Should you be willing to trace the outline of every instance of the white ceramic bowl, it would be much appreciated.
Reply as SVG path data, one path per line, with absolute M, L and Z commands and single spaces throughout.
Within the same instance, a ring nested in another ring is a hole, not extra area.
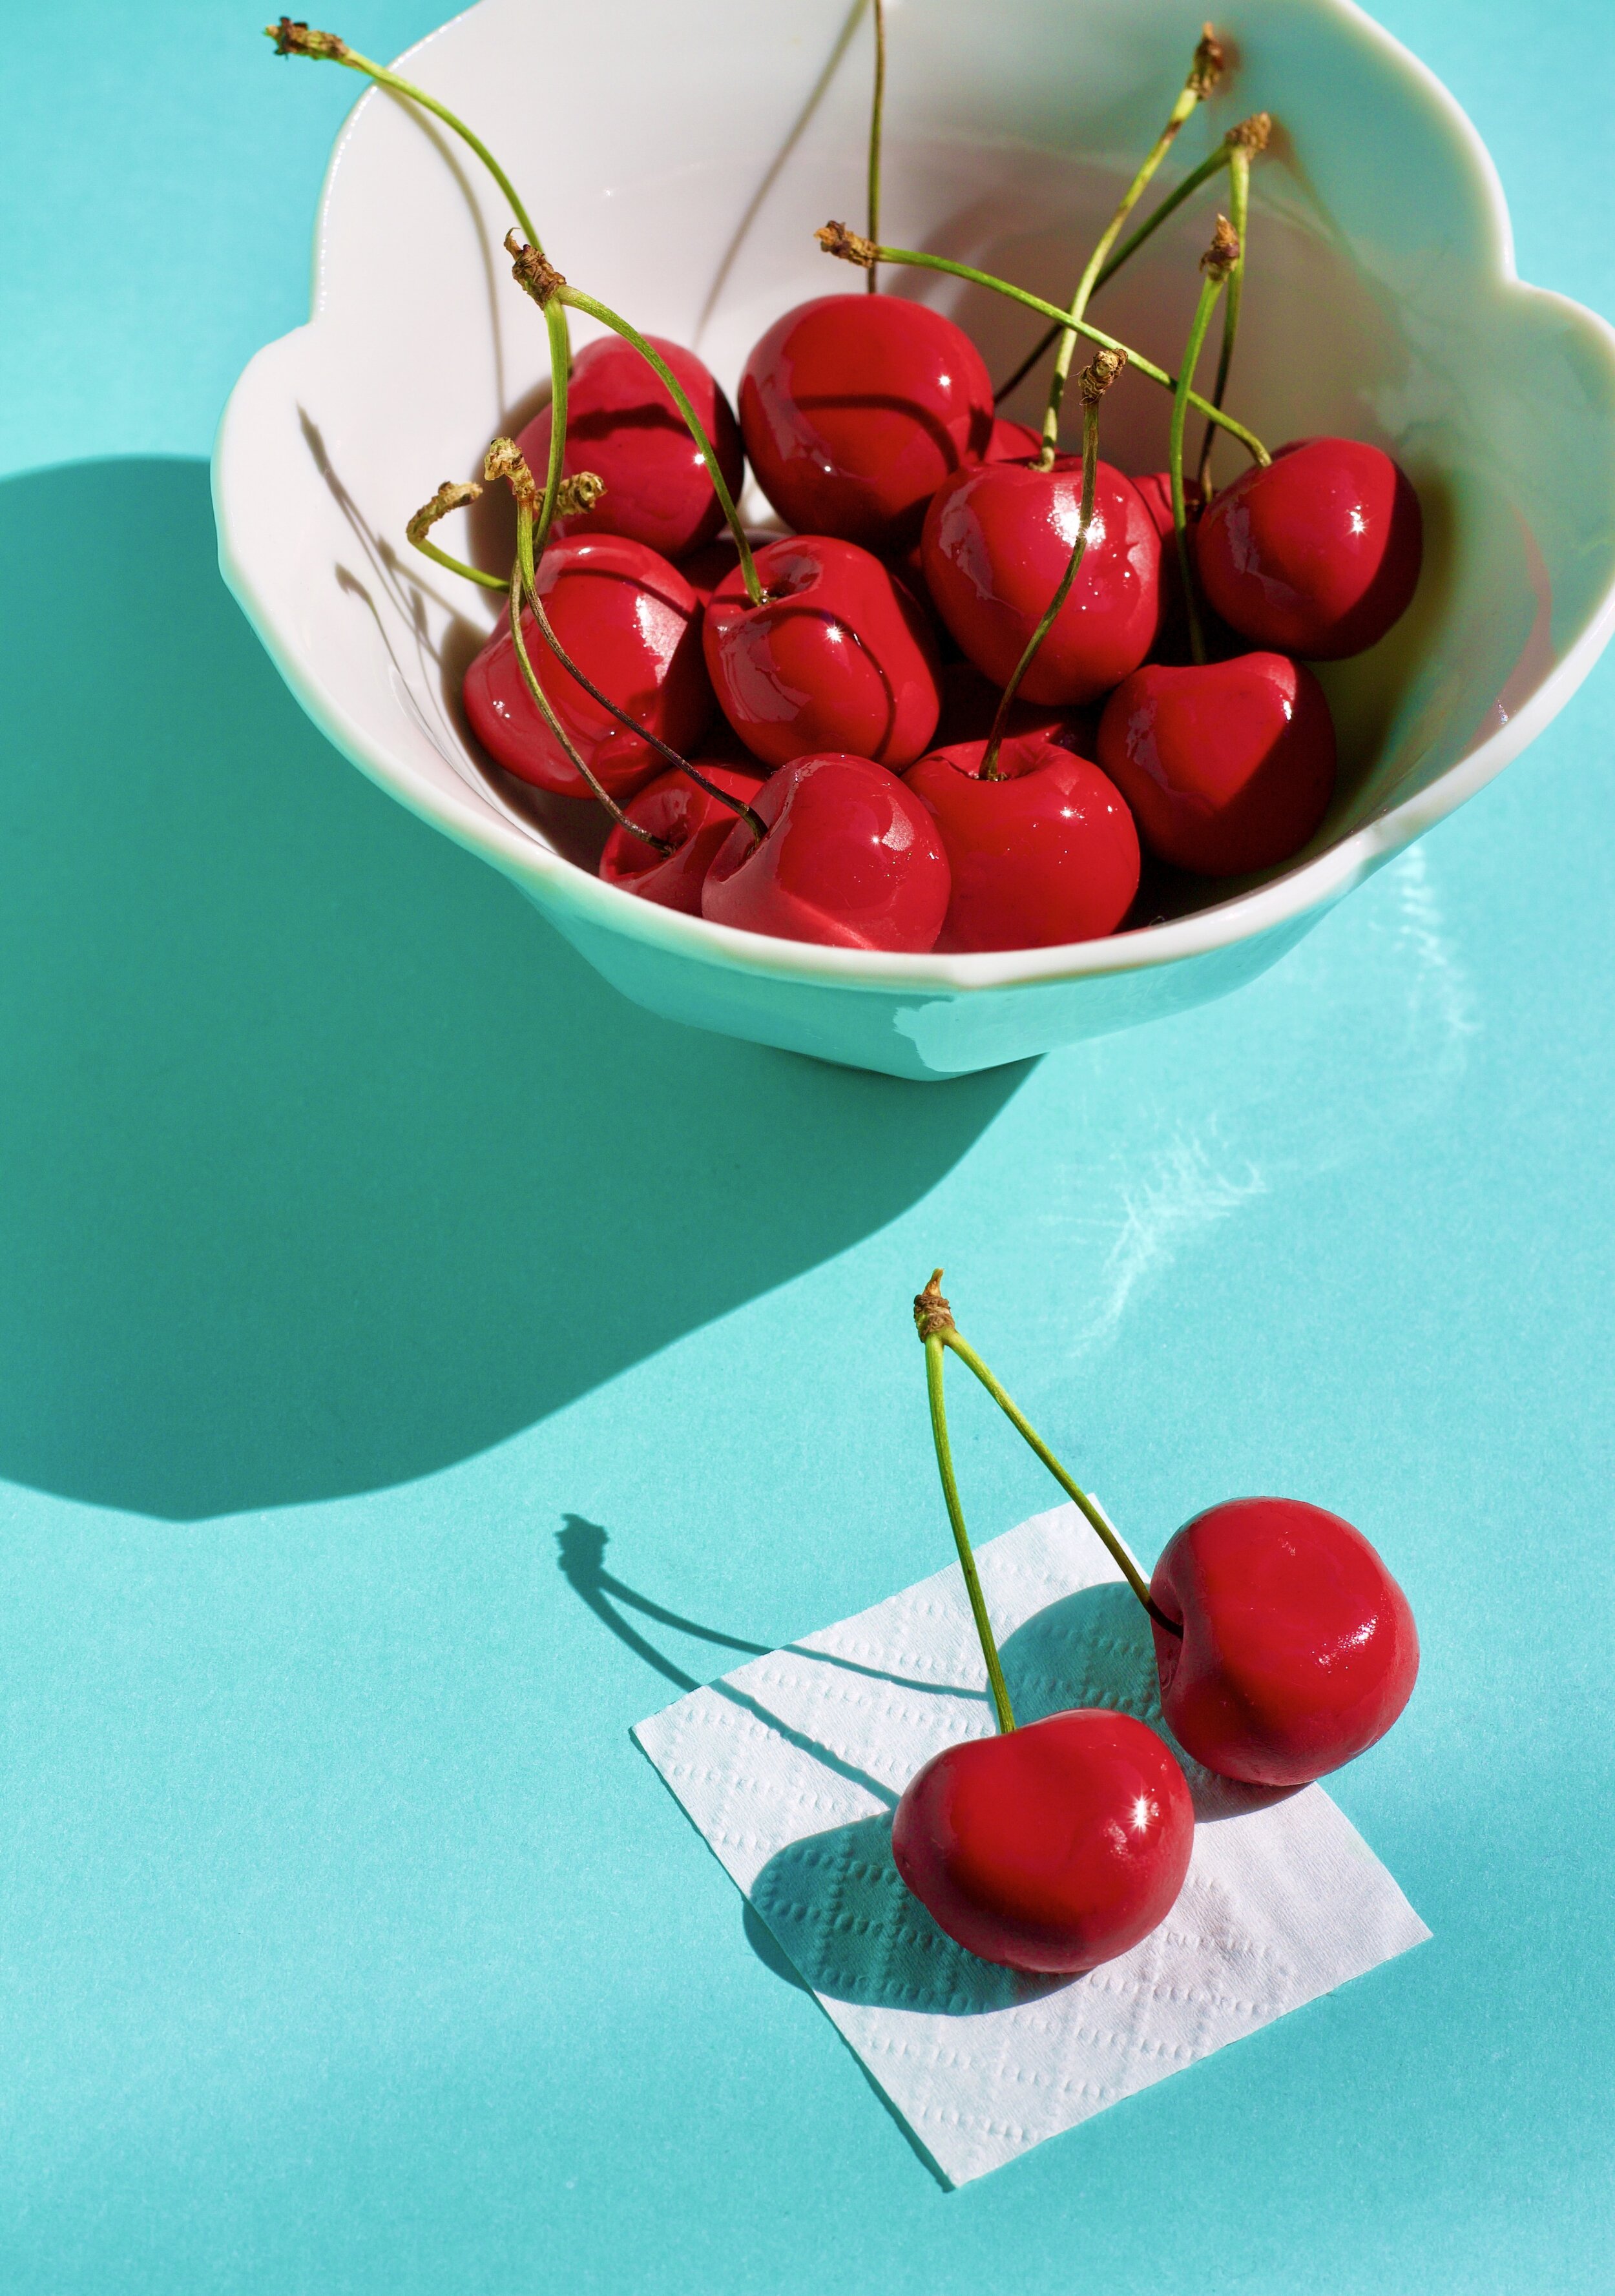
M 1410 613 L 1373 653 L 1324 670 L 1341 739 L 1341 789 L 1318 838 L 1288 869 L 1152 929 L 1075 947 L 956 957 L 880 956 L 748 936 L 635 900 L 564 857 L 575 807 L 537 805 L 487 766 L 463 728 L 456 677 L 499 604 L 426 566 L 403 542 L 405 521 L 442 478 L 475 475 L 488 439 L 531 406 L 545 372 L 544 327 L 498 250 L 512 217 L 461 146 L 389 95 L 365 94 L 335 145 L 318 224 L 313 317 L 252 360 L 225 410 L 213 476 L 224 574 L 295 693 L 334 744 L 403 802 L 504 871 L 624 995 L 669 1018 L 907 1078 L 947 1078 L 1205 1002 L 1265 970 L 1340 897 L 1500 770 L 1564 705 L 1615 621 L 1615 335 L 1587 311 L 1515 280 L 1504 201 L 1486 151 L 1454 101 L 1420 64 L 1346 0 L 1237 0 L 1217 17 L 1236 69 L 1181 140 L 1189 160 L 1244 112 L 1269 109 L 1283 131 L 1257 169 L 1247 308 L 1232 404 L 1270 442 L 1324 430 L 1377 439 L 1410 470 L 1425 506 L 1427 570 Z M 504 160 L 561 269 L 639 324 L 698 347 L 732 392 L 750 342 L 792 302 L 861 283 L 818 253 L 811 234 L 829 216 L 860 222 L 869 34 L 839 0 L 694 0 L 675 12 L 623 0 L 572 9 L 486 0 L 412 51 L 400 68 L 458 110 Z M 1202 0 L 932 0 L 891 7 L 884 236 L 973 260 L 1058 298 L 1183 78 Z M 1181 342 L 1211 210 L 1202 198 L 1108 292 L 1095 316 L 1170 366 Z M 963 319 L 1002 373 L 1037 330 L 1002 301 L 910 271 L 882 283 L 930 296 Z M 1165 395 L 1129 374 L 1107 403 L 1104 452 L 1125 468 L 1164 460 Z M 470 552 L 463 517 L 442 537 Z

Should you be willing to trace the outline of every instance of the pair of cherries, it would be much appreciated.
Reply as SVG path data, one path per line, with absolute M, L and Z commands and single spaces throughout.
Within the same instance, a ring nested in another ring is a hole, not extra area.
M 1211 1773 L 1258 1788 L 1294 1789 L 1340 1767 L 1383 1737 L 1408 1702 L 1419 1667 L 1418 1637 L 1408 1601 L 1370 1541 L 1340 1517 L 1298 1500 L 1252 1498 L 1227 1501 L 1193 1518 L 1168 1543 L 1145 1590 L 1128 1558 L 1117 1554 L 1151 1615 L 1162 1715 L 1179 1747 Z M 1180 1761 L 1160 1734 L 1125 1712 L 1076 1709 L 948 1748 L 915 1775 L 893 1818 L 893 1857 L 906 1884 L 950 1937 L 985 1959 L 1034 1972 L 1078 1974 L 1130 1950 L 1166 1917 L 1186 1877 L 1193 1845 L 1194 1807 Z M 936 1277 L 914 1306 L 928 1349 L 951 1345 L 984 1380 L 1049 1463 L 1056 1465 L 955 1331 Z M 979 1612 L 990 1677 L 1002 1682 L 983 1608 Z M 953 1512 L 952 1473 L 942 1423 L 938 1448 Z M 961 1515 L 954 1522 L 973 1581 Z M 939 1413 L 940 1378 L 932 1375 L 933 1413 Z
M 864 948 L 959 950 L 1065 943 L 1115 931 L 1135 898 L 1144 843 L 1176 865 L 1222 875 L 1275 865 L 1313 834 L 1334 783 L 1333 734 L 1320 688 L 1291 654 L 1333 655 L 1372 643 L 1405 606 L 1419 569 L 1417 498 L 1380 450 L 1347 440 L 1308 441 L 1245 473 L 1195 526 L 1196 567 L 1217 613 L 1263 649 L 1204 666 L 1148 662 L 1161 636 L 1170 527 L 1159 478 L 1135 483 L 1102 463 L 1083 567 L 1020 689 L 1037 722 L 1004 744 L 986 777 L 987 742 L 947 725 L 935 614 L 963 656 L 995 686 L 1006 682 L 1058 582 L 1076 536 L 1081 467 L 1073 456 L 1039 472 L 1031 432 L 994 419 L 988 373 L 970 340 L 943 315 L 893 296 L 821 297 L 778 320 L 747 360 L 737 421 L 709 369 L 688 349 L 654 339 L 707 430 L 733 493 L 748 455 L 766 494 L 798 533 L 756 552 L 764 603 L 751 602 L 702 458 L 668 394 L 632 347 L 613 335 L 584 349 L 573 372 L 563 472 L 593 471 L 605 484 L 595 508 L 560 521 L 537 577 L 549 616 L 569 652 L 634 720 L 727 788 L 719 768 L 758 784 L 733 790 L 767 826 L 734 822 L 719 799 L 669 785 L 656 747 L 599 707 L 536 640 L 529 650 L 557 714 L 602 783 L 656 846 L 619 828 L 603 856 L 602 874 L 646 897 L 753 930 Z M 472 728 L 502 765 L 538 785 L 578 797 L 587 791 L 523 690 L 508 630 L 501 628 L 471 666 L 464 697 Z M 1072 740 L 1071 713 L 1110 694 L 1096 735 Z M 535 469 L 548 458 L 547 409 L 519 442 Z

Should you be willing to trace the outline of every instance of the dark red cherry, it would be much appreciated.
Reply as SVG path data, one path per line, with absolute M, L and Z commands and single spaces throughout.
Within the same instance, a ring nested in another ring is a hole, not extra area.
M 1330 660 L 1354 654 L 1374 644 L 1402 614 L 1414 594 L 1422 563 L 1422 517 L 1418 498 L 1405 473 L 1382 450 L 1358 440 L 1319 437 L 1282 447 L 1267 467 L 1251 466 L 1216 497 L 1194 529 L 1195 562 L 1208 601 L 1229 625 L 1258 645 Z
M 1337 1768 L 1381 1739 L 1406 1708 L 1418 1671 L 1419 1644 L 1410 1604 L 1373 1546 L 1349 1521 L 1294 1499 L 1253 1498 L 1226 1502 L 1193 1518 L 1168 1542 L 1152 1575 L 1151 1598 L 1184 1629 L 1181 1637 L 1152 1626 L 1165 1718 L 1183 1748 L 1208 1768 L 1226 1776 L 1268 1786 L 1298 1786 Z
M 601 536 L 553 539 L 537 568 L 537 586 L 558 639 L 578 666 L 629 715 L 683 754 L 690 754 L 712 714 L 712 694 L 701 658 L 700 602 L 682 575 L 657 553 L 624 537 Z M 462 694 L 472 731 L 500 766 L 540 787 L 579 799 L 591 794 L 545 724 L 522 679 L 506 621 L 503 619 L 466 673 Z M 651 743 L 621 726 L 559 666 L 529 613 L 523 613 L 523 632 L 529 660 L 561 722 L 608 792 L 619 798 L 644 783 L 664 762 Z
M 1001 694 L 970 662 L 959 660 L 946 663 L 941 673 L 941 710 L 933 748 L 988 739 Z M 1024 701 L 1018 693 L 1008 712 L 1006 732 L 1014 734 L 1065 729 L 1064 746 L 1084 755 L 1092 755 L 1097 729 L 1097 712 Z
M 1151 659 L 1185 664 L 1192 659 L 1190 634 L 1176 542 L 1169 472 L 1154 471 L 1133 480 L 1161 539 L 1160 599 L 1156 629 L 1150 649 Z M 1202 495 L 1197 480 L 1185 480 L 1185 508 L 1191 528 L 1202 508 Z M 1242 650 L 1236 641 L 1233 645 L 1210 644 L 1213 655 Z
M 612 827 L 601 857 L 600 878 L 651 901 L 692 914 L 700 915 L 701 887 L 710 862 L 737 821 L 735 813 L 675 767 L 656 778 L 629 800 L 623 809 L 629 818 L 675 849 L 666 857 L 619 824 Z M 707 779 L 747 802 L 762 783 L 758 773 L 741 771 L 704 756 L 694 760 Z
M 887 567 L 867 551 L 832 537 L 804 535 L 772 542 L 756 554 L 756 564 L 767 600 L 760 608 L 750 603 L 738 568 L 715 588 L 706 611 L 703 640 L 710 677 L 726 717 L 757 756 L 771 767 L 801 756 L 833 750 L 874 759 L 898 771 L 920 755 L 930 740 L 939 714 L 939 662 L 924 611 Z
M 563 475 L 591 471 L 605 483 L 605 495 L 591 512 L 555 521 L 560 534 L 620 534 L 676 559 L 711 538 L 724 521 L 704 461 L 670 395 L 646 361 L 614 332 L 585 347 L 576 357 L 570 382 Z M 714 448 L 732 496 L 738 494 L 744 472 L 740 430 L 728 400 L 701 358 L 677 343 L 651 335 L 645 339 L 660 353 L 686 393 Z M 546 406 L 524 429 L 517 443 L 529 467 L 541 480 L 548 464 L 552 413 Z
M 988 463 L 1028 460 L 1037 456 L 1041 448 L 1041 434 L 1027 424 L 1004 417 L 995 417 L 988 444 L 980 459 Z
M 896 775 L 864 757 L 832 753 L 797 758 L 761 785 L 751 803 L 769 827 L 760 841 L 747 823 L 737 822 L 708 869 L 702 893 L 702 914 L 711 921 L 785 939 L 872 950 L 923 952 L 932 947 L 948 905 L 948 866 L 933 817 Z
M 953 321 L 923 305 L 886 294 L 848 294 L 817 298 L 786 313 L 761 337 L 748 358 L 739 390 L 739 414 L 747 452 L 762 490 L 788 524 L 802 532 L 838 536 L 879 551 L 898 551 L 917 536 L 929 499 L 944 479 L 987 449 L 993 425 L 991 382 L 979 351 Z
M 1094 1708 L 1062 1712 L 995 1737 L 963 1741 L 936 1756 L 909 1782 L 893 1818 L 892 1855 L 905 1883 L 951 1939 L 987 1961 L 1033 1972 L 1077 1975 L 1131 1950 L 1167 1916 L 1182 1889 L 1193 1845 L 1193 1807 L 1181 1767 L 1160 1736 L 1128 1714 Z
M 1144 843 L 1160 858 L 1183 869 L 1210 876 L 1237 875 L 1275 866 L 1300 849 L 1323 821 L 1334 784 L 1336 756 L 1333 726 L 1323 691 L 1309 670 L 1277 653 L 1254 652 L 1201 666 L 1149 665 L 1132 673 L 1111 695 L 1099 724 L 1098 762 L 1127 799 Z
M 1080 459 L 1062 456 L 1046 473 L 1021 462 L 973 465 L 941 485 L 926 516 L 922 548 L 927 583 L 934 604 L 967 657 L 996 685 L 1005 685 L 1064 575 L 1078 531 L 1082 482 Z M 1063 606 L 1025 675 L 1020 691 L 1029 701 L 1082 704 L 1105 693 L 1143 660 L 1155 632 L 1159 609 L 1160 536 L 1137 491 L 1120 472 L 1099 463 L 1094 517 L 1083 562 Z
M 1097 767 L 1043 733 L 1004 739 L 996 759 L 1001 779 L 980 778 L 988 743 L 981 740 L 932 750 L 908 770 L 904 780 L 935 814 L 948 859 L 953 891 L 937 948 L 948 953 L 1055 946 L 1098 938 L 1114 931 L 1132 904 L 1140 876 L 1140 846 L 1131 814 L 1116 787 Z

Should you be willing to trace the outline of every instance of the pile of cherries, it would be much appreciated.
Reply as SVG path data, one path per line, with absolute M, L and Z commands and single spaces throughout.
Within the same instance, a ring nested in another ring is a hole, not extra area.
M 1371 647 L 1407 607 L 1421 570 L 1420 505 L 1404 473 L 1372 444 L 1315 437 L 1268 452 L 1223 407 L 1243 275 L 1250 169 L 1272 122 L 1247 120 L 1119 247 L 1119 230 L 1184 121 L 1218 82 L 1224 58 L 1209 26 L 1171 115 L 1088 266 L 1069 312 L 970 266 L 879 243 L 873 191 L 869 236 L 826 225 L 820 242 L 865 269 L 868 291 L 815 298 L 775 320 L 746 359 L 735 408 L 693 350 L 637 331 L 565 279 L 543 253 L 510 184 L 516 277 L 546 314 L 553 401 L 489 463 L 524 504 L 527 568 L 510 581 L 512 609 L 465 674 L 465 716 L 489 758 L 529 785 L 610 811 L 600 875 L 637 897 L 756 932 L 867 950 L 962 952 L 1076 943 L 1139 921 L 1142 857 L 1205 880 L 1270 871 L 1299 851 L 1324 822 L 1337 771 L 1330 708 L 1308 664 Z M 1087 301 L 1196 184 L 1226 169 L 1233 222 L 1219 217 L 1196 322 L 1176 379 L 1092 324 Z M 972 279 L 1061 324 L 1043 432 L 997 417 L 989 372 L 968 335 L 935 308 L 874 289 L 879 266 L 912 265 Z M 1175 396 L 1171 467 L 1130 478 L 1096 457 L 1099 398 L 1127 362 Z M 276 48 L 342 62 L 426 104 L 489 157 L 442 106 L 335 38 L 282 19 Z M 1084 454 L 1059 452 L 1060 405 L 1078 336 L 1102 348 L 1083 376 Z M 747 465 L 789 533 L 752 545 L 734 507 Z M 445 486 L 410 530 L 440 564 L 505 589 L 425 541 L 430 521 L 479 490 Z M 1221 355 L 1210 399 L 1192 387 L 1212 307 L 1226 286 Z M 1209 444 L 1223 430 L 1246 448 L 1251 465 L 1214 492 Z M 1183 472 L 1183 423 L 1191 411 L 1206 420 L 1197 481 Z M 875 0 L 879 59 L 871 180 L 877 186 L 884 15 Z M 568 310 L 608 331 L 572 356 Z
M 1372 1544 L 1342 1518 L 1303 1502 L 1276 1498 L 1233 1499 L 1194 1516 L 1168 1544 L 1147 1586 L 1103 1514 L 1060 1465 L 955 1327 L 937 1272 L 914 1305 L 924 1344 L 939 1466 L 996 1704 L 999 1734 L 952 1746 L 923 1766 L 904 1792 L 893 1821 L 893 1856 L 906 1884 L 950 1937 L 986 1960 L 1034 1972 L 1077 1974 L 1127 1952 L 1168 1915 L 1191 1863 L 1195 1811 L 1183 1766 L 1162 1734 L 1129 1714 L 1101 1707 L 1072 1709 L 1017 1728 L 958 1501 L 942 1399 L 943 1351 L 954 1351 L 979 1378 L 1087 1517 L 1151 1618 L 1161 1713 L 1177 1745 L 1208 1771 L 1252 1787 L 1291 1790 L 1339 1767 L 1381 1738 L 1408 1703 L 1419 1666 L 1419 1641 L 1407 1600 Z

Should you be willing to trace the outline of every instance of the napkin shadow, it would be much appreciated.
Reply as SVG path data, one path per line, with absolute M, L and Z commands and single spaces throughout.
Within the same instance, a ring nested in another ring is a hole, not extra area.
M 1046 1996 L 1072 1981 L 1066 1977 L 1035 1977 L 984 1962 L 948 1938 L 905 1885 L 893 1860 L 889 1812 L 869 1816 L 793 1842 L 771 1858 L 753 1884 L 750 1901 L 780 1948 L 813 1991 L 833 2000 L 926 2013 L 970 2016 L 1012 2007 Z
M 78 463 L 0 482 L 0 636 L 9 736 L 0 807 L 8 896 L 0 908 L 0 1478 L 83 1501 L 178 1521 L 331 1498 L 423 1476 L 506 1439 L 623 1369 L 881 1229 L 933 1187 L 1014 1092 L 1027 1067 L 928 1086 L 833 1068 L 658 1021 L 616 996 L 501 878 L 377 791 L 334 753 L 290 695 L 219 579 L 207 468 L 201 461 L 139 459 Z M 79 611 L 90 545 L 116 578 Z

